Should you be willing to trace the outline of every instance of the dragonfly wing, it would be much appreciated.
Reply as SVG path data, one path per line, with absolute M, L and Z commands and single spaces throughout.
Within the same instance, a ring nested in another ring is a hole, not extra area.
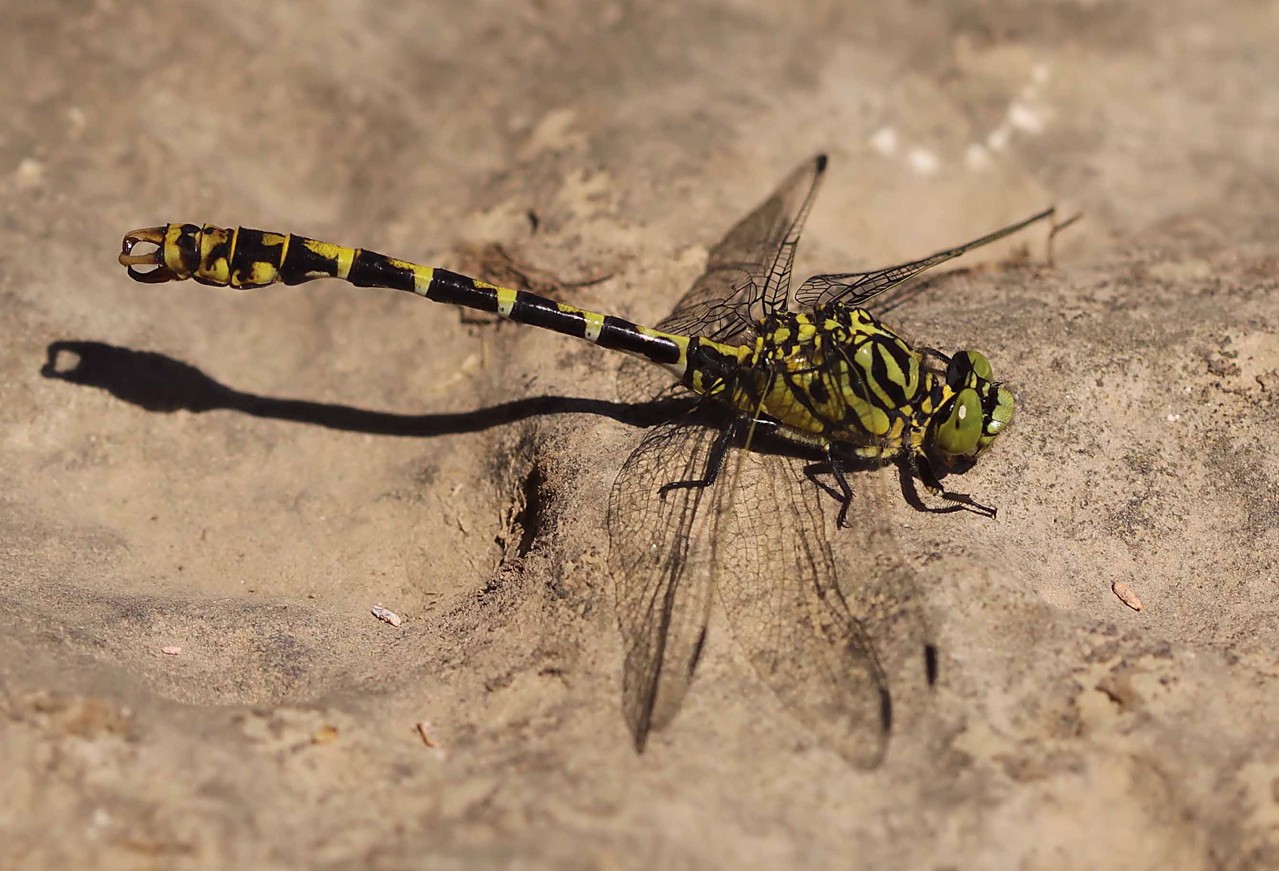
M 630 456 L 615 481 L 609 505 L 610 568 L 616 582 L 618 618 L 624 644 L 623 710 L 638 750 L 642 751 L 649 733 L 666 725 L 675 715 L 689 687 L 704 642 L 713 587 L 709 565 L 710 518 L 698 510 L 706 493 L 706 487 L 679 488 L 660 493 L 663 484 L 700 479 L 705 473 L 710 452 L 718 432 L 684 418 L 654 427 Z
M 883 472 L 855 475 L 854 494 L 851 529 L 836 530 L 826 519 L 822 502 L 836 503 L 805 478 L 805 460 L 738 450 L 725 471 L 727 485 L 716 512 L 715 582 L 735 636 L 763 681 L 821 741 L 861 768 L 875 767 L 884 757 L 900 689 L 925 683 L 932 665 L 920 598 L 912 575 L 898 554 L 882 515 Z M 828 534 L 854 538 L 844 549 L 856 558 L 837 565 L 828 542 Z
M 736 225 L 709 253 L 706 270 L 679 302 L 672 314 L 657 326 L 671 332 L 702 335 L 728 343 L 747 330 L 763 314 L 762 306 L 772 304 L 778 311 L 784 306 L 794 248 L 827 165 L 826 155 L 818 155 L 794 170 L 768 198 Z M 780 287 L 781 300 L 769 299 L 767 295 L 777 296 Z
M 949 260 L 1010 235 L 1036 222 L 1054 216 L 1055 210 L 1050 208 L 1021 221 L 958 246 L 935 253 L 922 259 L 866 272 L 816 275 L 807 279 L 796 293 L 796 301 L 803 306 L 813 308 L 837 302 L 849 306 L 861 306 L 872 298 L 909 280 L 919 274 Z
M 787 203 L 787 209 L 794 209 L 784 236 L 780 241 L 770 267 L 758 310 L 754 312 L 756 320 L 761 320 L 766 315 L 786 310 L 789 304 L 789 297 L 794 258 L 802 231 L 811 210 L 827 164 L 826 155 L 819 155 L 810 165 L 796 170 L 784 188 L 792 202 Z M 806 192 L 797 209 L 793 205 L 793 201 L 805 187 Z
M 818 155 L 794 170 L 768 198 L 734 226 L 709 253 L 706 268 L 670 314 L 656 325 L 659 330 L 684 335 L 697 335 L 732 344 L 752 330 L 768 305 L 783 309 L 789 287 L 792 258 L 796 244 L 826 166 L 826 155 Z M 627 402 L 649 399 L 670 382 L 670 376 L 642 361 L 629 359 L 624 361 L 619 377 L 619 396 Z

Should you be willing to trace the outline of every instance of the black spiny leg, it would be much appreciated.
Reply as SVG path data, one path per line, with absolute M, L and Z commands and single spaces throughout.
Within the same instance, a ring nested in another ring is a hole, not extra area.
M 852 503 L 853 492 L 842 468 L 833 456 L 830 445 L 826 448 L 827 458 L 830 465 L 830 470 L 840 490 L 840 510 L 837 517 L 837 528 L 849 528 L 847 516 Z
M 947 490 L 937 478 L 926 461 L 911 452 L 907 452 L 905 456 L 911 470 L 923 483 L 929 492 L 953 504 L 944 508 L 930 509 L 939 513 L 948 513 L 961 510 L 969 510 L 986 517 L 993 518 L 997 516 L 997 509 L 977 502 L 968 495 Z
M 724 464 L 728 448 L 737 435 L 738 420 L 720 430 L 710 448 L 704 473 L 701 478 L 667 483 L 658 489 L 659 497 L 664 498 L 668 491 L 680 489 L 698 489 L 711 486 L 717 479 Z

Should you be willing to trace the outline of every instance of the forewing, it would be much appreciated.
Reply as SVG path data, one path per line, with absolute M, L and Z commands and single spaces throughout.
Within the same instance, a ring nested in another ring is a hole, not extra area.
M 705 270 L 668 316 L 655 325 L 659 330 L 684 335 L 697 335 L 732 344 L 746 334 L 769 306 L 779 309 L 785 306 L 795 246 L 826 166 L 826 155 L 818 155 L 793 171 L 771 196 L 735 225 L 709 253 Z M 669 376 L 641 360 L 626 359 L 619 375 L 619 394 L 625 402 L 649 399 L 671 381 Z
M 882 513 L 883 474 L 877 471 L 854 477 L 854 500 L 850 512 L 851 529 L 836 529 L 829 519 L 838 503 L 805 476 L 805 461 L 791 457 L 738 451 L 724 473 L 729 476 L 716 516 L 715 581 L 735 636 L 760 676 L 795 716 L 824 742 L 856 766 L 874 768 L 884 756 L 898 701 L 928 683 L 930 658 L 921 600 L 911 573 L 898 554 Z M 827 536 L 841 535 L 840 552 L 855 555 L 837 566 Z
M 794 197 L 804 186 L 798 182 L 807 181 L 807 192 L 794 214 L 773 258 L 767 277 L 762 300 L 752 311 L 755 320 L 760 320 L 767 315 L 781 312 L 788 308 L 794 257 L 805 223 L 812 208 L 828 160 L 825 155 L 820 155 L 812 162 L 810 175 L 805 175 L 803 166 L 791 177 L 796 181 Z
M 923 272 L 967 252 L 994 242 L 1054 214 L 1054 209 L 1050 208 L 1019 222 L 958 246 L 938 252 L 919 260 L 867 272 L 815 275 L 806 280 L 796 293 L 796 300 L 802 307 L 813 308 L 837 302 L 850 306 L 861 306 L 874 297 L 905 282 Z
M 670 332 L 701 335 L 730 343 L 763 314 L 760 308 L 770 292 L 776 298 L 779 286 L 784 304 L 795 245 L 826 167 L 827 156 L 819 155 L 795 169 L 768 198 L 736 225 L 709 253 L 706 270 L 679 302 L 672 314 L 658 324 L 658 328 Z
M 717 431 L 682 419 L 654 427 L 630 456 L 615 481 L 609 505 L 610 568 L 616 582 L 618 618 L 624 644 L 623 711 L 638 750 L 643 751 L 649 732 L 664 727 L 675 715 L 689 687 L 704 641 L 713 586 L 710 574 L 710 518 L 698 511 L 707 489 L 702 487 L 659 490 L 665 484 L 702 478 Z

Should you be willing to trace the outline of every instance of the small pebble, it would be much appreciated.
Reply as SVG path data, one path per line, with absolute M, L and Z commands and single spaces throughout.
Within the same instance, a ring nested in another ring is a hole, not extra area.
M 1112 583 L 1112 591 L 1125 605 L 1138 612 L 1142 611 L 1144 606 L 1136 594 L 1126 582 L 1122 581 L 1116 581 Z
M 371 610 L 372 615 L 378 619 L 398 628 L 402 623 L 402 618 L 394 612 L 384 607 L 380 604 L 376 604 Z
M 438 743 L 434 740 L 430 733 L 431 723 L 426 720 L 416 723 L 416 728 L 421 736 L 424 743 L 427 747 L 435 749 L 439 747 Z

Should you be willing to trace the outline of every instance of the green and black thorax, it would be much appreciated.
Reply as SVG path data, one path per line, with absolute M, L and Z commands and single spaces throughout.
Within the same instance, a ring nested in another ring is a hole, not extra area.
M 978 352 L 962 351 L 949 358 L 935 351 L 922 352 L 864 308 L 832 304 L 808 313 L 782 312 L 757 323 L 754 345 L 736 347 L 726 354 L 724 345 L 695 341 L 689 350 L 689 369 L 683 381 L 695 391 L 728 402 L 738 413 L 777 424 L 775 432 L 788 441 L 861 458 L 888 460 L 909 453 L 918 464 L 945 472 L 965 469 L 1011 420 L 1015 401 L 1007 388 L 992 380 L 989 362 Z

